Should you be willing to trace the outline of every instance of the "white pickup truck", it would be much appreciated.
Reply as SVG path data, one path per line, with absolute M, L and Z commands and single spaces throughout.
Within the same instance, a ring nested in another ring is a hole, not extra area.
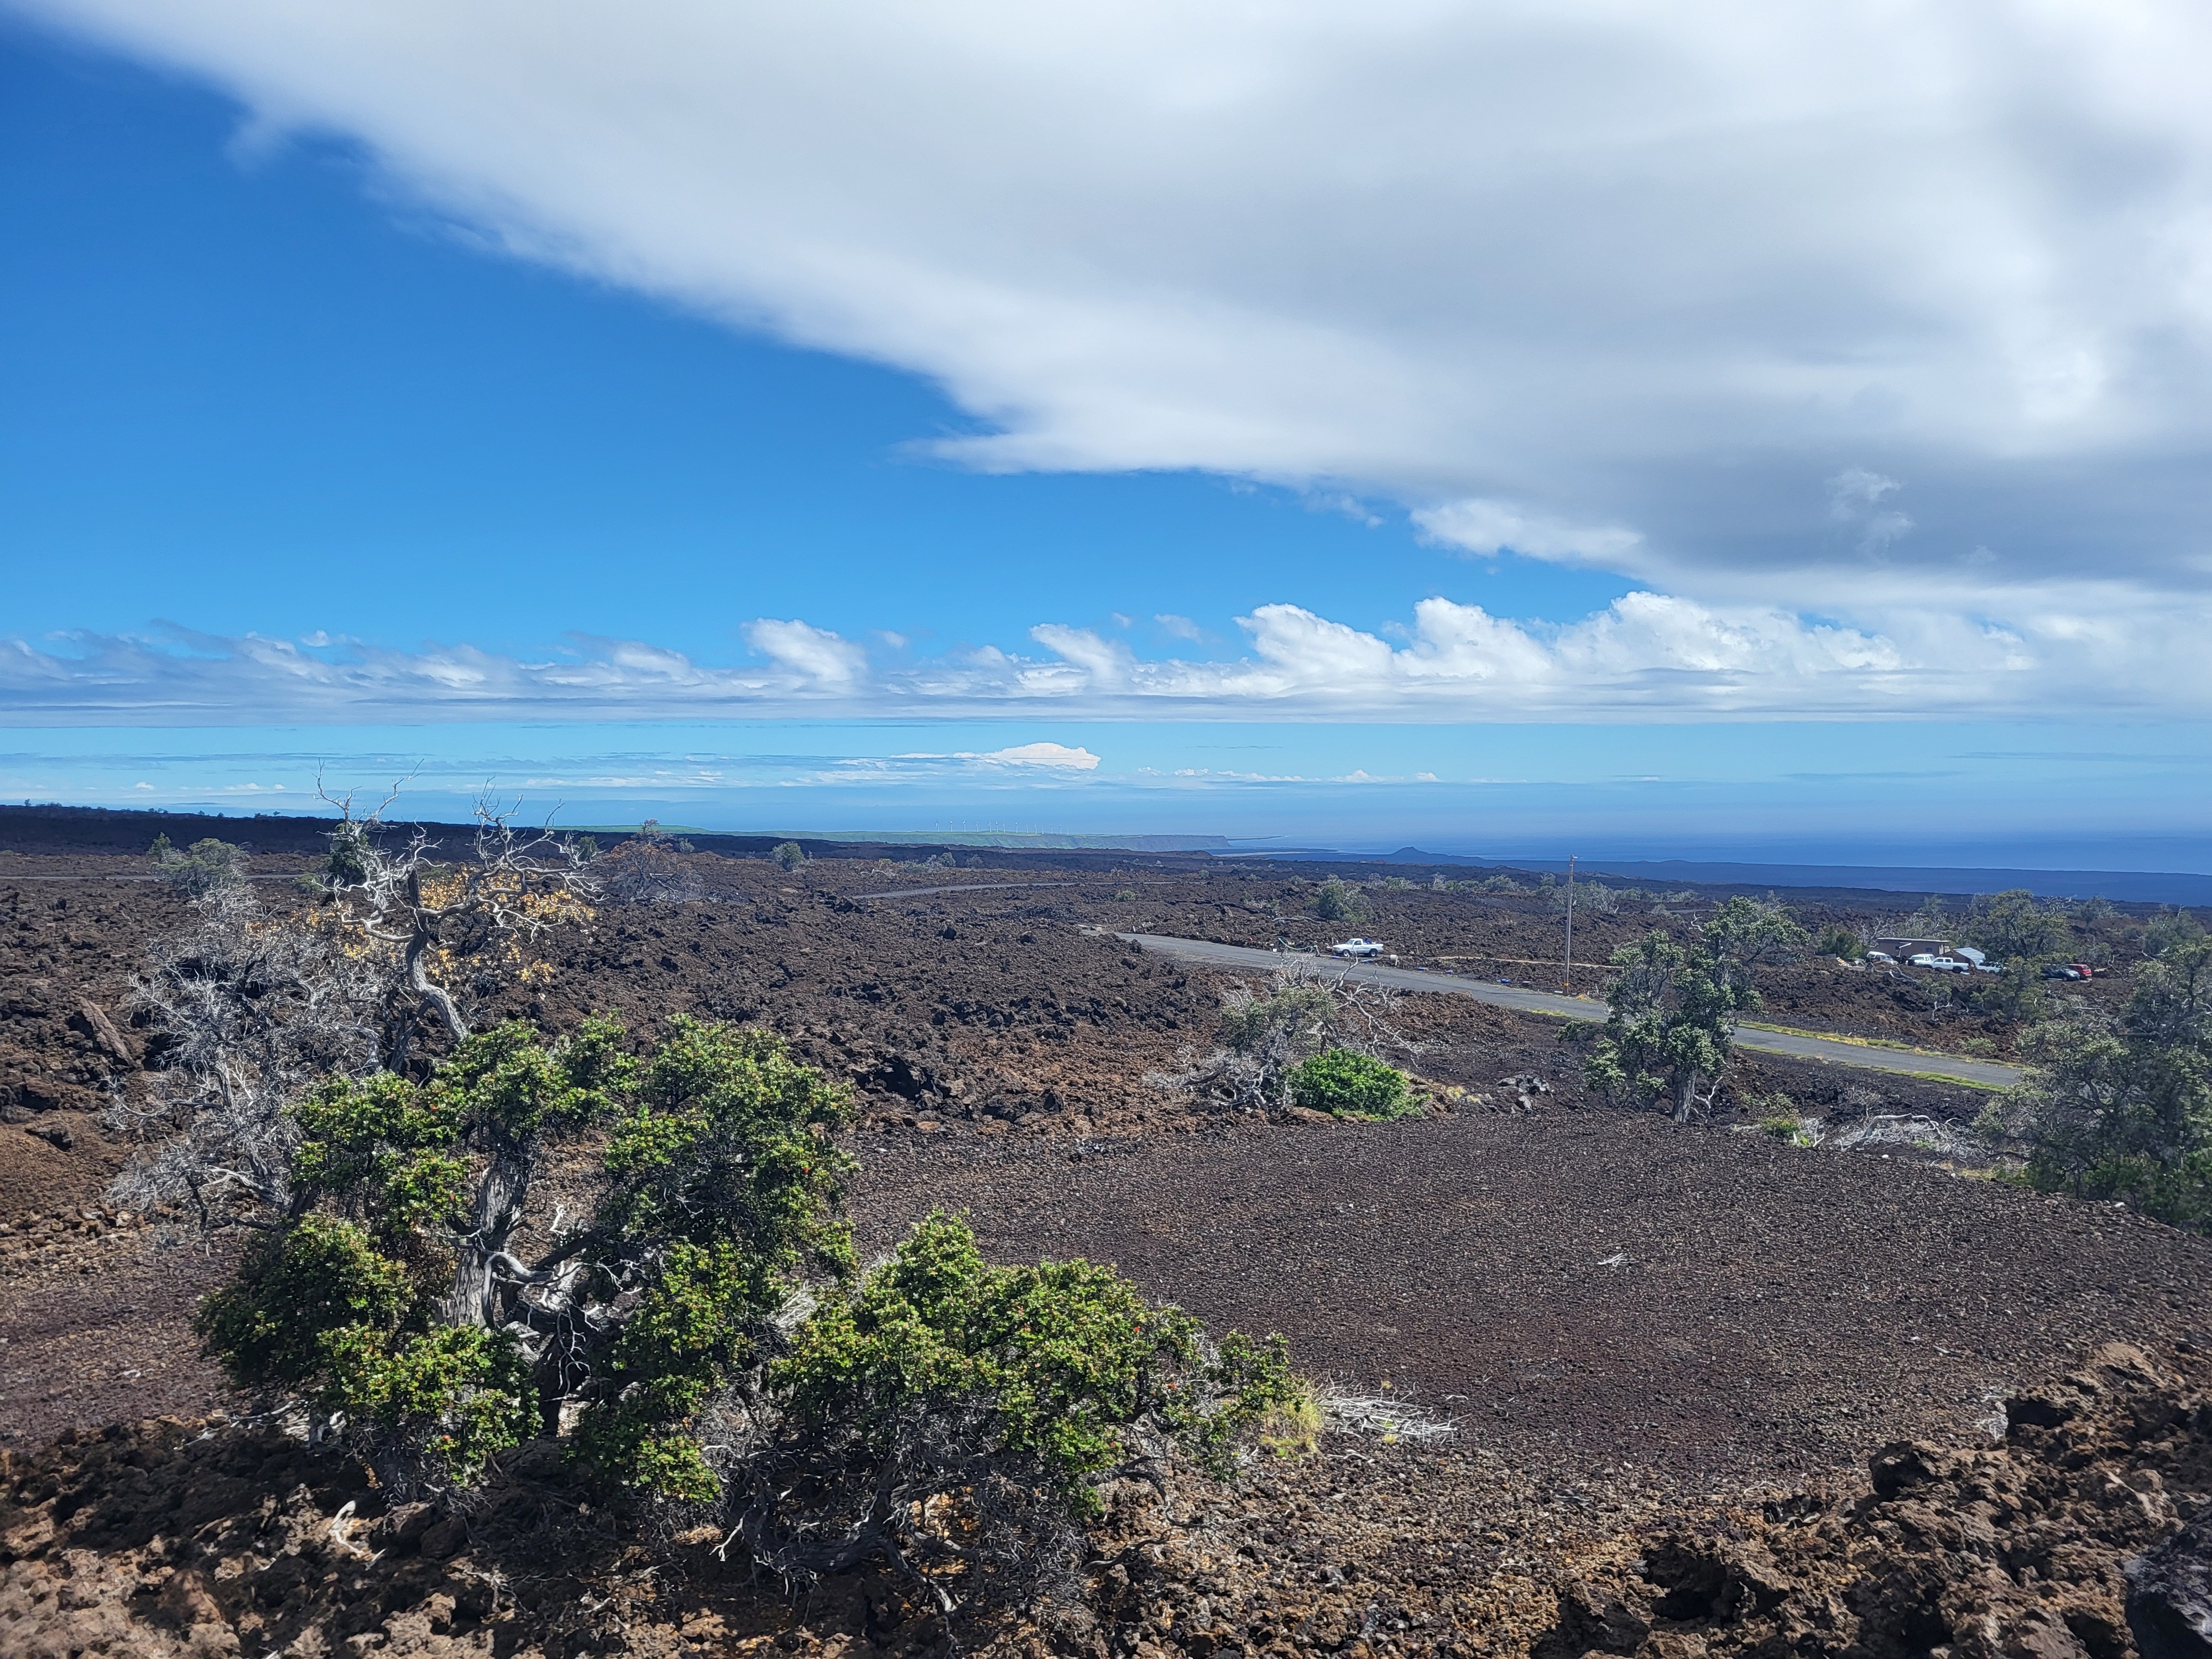
M 1975 969 L 1971 963 L 1952 957 L 1939 956 L 1930 953 L 1920 953 L 1909 957 L 1909 965 L 1947 972 L 1971 974 Z
M 1385 951 L 1385 946 L 1381 943 L 1363 938 L 1353 939 L 1330 945 L 1330 954 L 1338 957 L 1358 958 L 1370 958 L 1382 956 Z

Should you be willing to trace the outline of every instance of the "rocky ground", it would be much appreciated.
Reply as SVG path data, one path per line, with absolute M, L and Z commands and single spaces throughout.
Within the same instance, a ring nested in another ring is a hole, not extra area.
M 2179 1656 L 2212 1648 L 2212 1352 L 2185 1342 L 2159 1356 L 2129 1345 L 2108 1345 L 2069 1378 L 2008 1399 L 2002 1445 L 1894 1443 L 1870 1459 L 1865 1481 L 1644 1534 L 1562 1591 L 1559 1625 L 1536 1644 L 1539 1659 L 1599 1651 L 1641 1656 L 1843 1655 L 1876 1659 L 1948 1652 L 1965 1659 L 2102 1659 L 2134 1651 Z
M 799 871 L 701 854 L 702 902 L 604 908 L 590 933 L 557 941 L 551 981 L 487 1006 L 559 1029 L 595 1008 L 621 1011 L 641 1032 L 676 1011 L 763 1022 L 858 1093 L 856 1219 L 873 1248 L 933 1206 L 966 1208 L 994 1256 L 1091 1255 L 1220 1325 L 1285 1331 L 1303 1364 L 1341 1391 L 1411 1401 L 1455 1428 L 1435 1441 L 1333 1431 L 1313 1459 L 1263 1465 L 1235 1489 L 1186 1480 L 1168 1507 L 1122 1494 L 1079 1613 L 1003 1618 L 958 1632 L 961 1645 L 1012 1652 L 1579 1652 L 1916 1654 L 1982 1639 L 1881 1621 L 1880 1607 L 1920 1593 L 2013 1658 L 2124 1658 L 2112 1615 L 2116 1563 L 2202 1502 L 2206 1245 L 2114 1210 L 2033 1197 L 1930 1164 L 1618 1115 L 1584 1099 L 1557 1024 L 1450 997 L 1405 998 L 1402 1059 L 1437 1087 L 1428 1118 L 1391 1125 L 1231 1122 L 1150 1079 L 1210 1043 L 1224 981 L 1144 956 L 1110 936 L 1138 928 L 1263 944 L 1321 935 L 1297 881 L 1269 872 L 953 870 L 848 861 Z M 0 1653 L 573 1653 L 784 1650 L 937 1659 L 949 1632 L 888 1579 L 833 1583 L 802 1601 L 738 1582 L 696 1546 L 650 1552 L 525 1455 L 495 1500 L 463 1519 L 384 1514 L 361 1480 L 243 1413 L 192 1346 L 188 1310 L 228 1265 L 167 1224 L 101 1207 L 98 1194 L 124 1154 L 98 1121 L 155 1059 L 123 994 L 148 940 L 178 918 L 177 902 L 128 859 L 13 854 L 0 861 Z M 1557 933 L 1545 901 L 1376 887 L 1370 931 L 1418 958 L 1507 977 Z M 1736 1079 L 1749 1116 L 1781 1093 L 1803 1109 L 1972 1115 L 1971 1092 L 1760 1060 Z M 1814 964 L 1773 991 L 1784 1021 L 1954 1042 L 1962 1028 Z M 2113 1340 L 2143 1348 L 2061 1395 L 2051 1380 Z M 1653 924 L 1649 915 L 1577 921 L 1578 954 Z M 1978 1504 L 1999 1543 L 1938 1532 L 1926 1514 Z M 2120 1516 L 2090 1470 L 2160 1498 Z M 2005 1447 L 1990 1450 L 2004 1398 L 2088 1401 L 2014 1412 Z M 274 904 L 305 860 L 259 860 Z M 1881 1449 L 1904 1437 L 1948 1449 L 1905 1463 Z
M 1532 1479 L 1500 1454 L 1460 1441 L 1389 1444 L 1332 1435 L 1316 1456 L 1262 1467 L 1232 1487 L 1185 1480 L 1164 1505 L 1146 1489 L 1116 1488 L 1079 1598 L 946 1623 L 887 1574 L 852 1575 L 788 1597 L 747 1583 L 693 1535 L 652 1547 L 565 1490 L 548 1455 L 528 1448 L 469 1510 L 386 1510 L 356 1471 L 263 1424 L 159 1422 L 66 1437 L 32 1455 L 0 1452 L 0 1647 L 25 1659 L 272 1653 L 408 1656 L 801 1654 L 829 1659 L 944 1659 L 951 1654 L 1117 1656 L 1494 1654 L 1572 1659 L 1594 1651 L 1655 1659 L 1743 1654 L 1845 1659 L 2124 1659 L 2164 1598 L 2129 1594 L 2128 1567 L 2154 1589 L 2179 1583 L 2164 1611 L 2184 1642 L 2195 1613 L 2188 1560 L 2147 1575 L 2141 1557 L 2212 1508 L 2212 1367 L 2191 1344 L 2161 1355 L 2114 1344 L 2073 1376 L 1998 1401 L 2002 1440 L 1892 1443 L 1847 1476 L 1758 1504 L 1641 1493 L 1612 1482 Z

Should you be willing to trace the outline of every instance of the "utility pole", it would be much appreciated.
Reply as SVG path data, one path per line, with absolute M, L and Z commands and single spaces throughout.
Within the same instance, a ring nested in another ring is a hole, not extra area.
M 1565 922 L 1565 988 L 1571 995 L 1572 989 L 1572 922 L 1574 896 L 1575 855 L 1571 854 L 1566 889 Z

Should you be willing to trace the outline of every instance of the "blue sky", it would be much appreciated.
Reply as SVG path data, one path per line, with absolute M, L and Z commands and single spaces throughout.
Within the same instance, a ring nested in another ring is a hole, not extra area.
M 241 155 L 238 104 L 211 91 L 19 27 L 9 33 L 0 99 L 7 216 L 17 251 L 3 272 L 9 394 L 0 416 L 11 559 L 10 631 L 139 631 L 158 618 L 215 635 L 341 631 L 402 648 L 441 638 L 523 652 L 581 630 L 707 656 L 743 656 L 742 621 L 792 614 L 854 637 L 883 629 L 943 645 L 1017 640 L 1042 619 L 1112 629 L 1115 611 L 1138 620 L 1147 645 L 1188 647 L 1150 618 L 1188 614 L 1218 639 L 1239 612 L 1284 598 L 1371 629 L 1431 592 L 1477 597 L 1512 614 L 1581 615 L 1632 586 L 1606 573 L 1469 566 L 1417 544 L 1401 512 L 1373 528 L 1322 499 L 1196 474 L 987 476 L 907 453 L 909 443 L 977 425 L 917 377 L 734 331 L 654 300 L 483 252 L 453 222 L 391 198 L 349 143 L 311 139 Z M 361 569 L 410 561 L 422 580 L 362 582 Z M 99 559 L 118 579 L 88 585 L 82 559 Z
M 2005 216 L 1838 185 L 1890 169 L 1979 204 L 2025 164 L 2001 137 L 2028 82 L 1872 86 L 1850 39 L 1761 41 L 1828 118 L 1816 143 L 1741 87 L 1734 119 L 1786 128 L 1770 178 L 1715 146 L 1672 155 L 1667 223 L 1636 204 L 1657 142 L 1571 107 L 1558 133 L 1458 129 L 1468 97 L 1407 88 L 1432 16 L 1303 8 L 1271 36 L 1173 29 L 1170 12 L 1071 9 L 1060 35 L 994 5 L 946 8 L 975 27 L 885 44 L 839 28 L 842 7 L 769 27 L 679 0 L 636 9 L 618 40 L 559 6 L 481 36 L 470 19 L 409 3 L 306 18 L 236 0 L 53 0 L 0 14 L 0 797 L 263 807 L 418 766 L 425 809 L 488 779 L 600 822 L 647 811 L 725 827 L 1134 829 L 1533 853 L 1577 838 L 1613 850 L 2206 869 L 2206 514 L 2202 283 L 2148 257 L 2209 220 L 2168 163 L 2211 149 L 2153 52 L 2035 92 L 2075 147 Z M 1287 64 L 1405 120 L 1376 167 L 1315 184 Z M 1670 64 L 1711 42 L 1640 38 L 1613 18 L 1629 110 L 1665 125 Z M 1954 135 L 1936 175 L 1884 135 L 1916 97 Z M 2021 258 L 2072 246 L 2101 214 L 2101 258 L 2016 293 Z M 1490 194 L 1400 164 L 1447 131 Z M 1492 61 L 1481 9 L 1433 51 Z M 1829 219 L 1798 224 L 1771 208 L 1826 184 Z M 1542 137 L 1579 152 L 1578 184 L 1544 175 Z M 1156 166 L 1130 138 L 1186 122 Z M 1060 107 L 1018 90 L 1062 76 Z

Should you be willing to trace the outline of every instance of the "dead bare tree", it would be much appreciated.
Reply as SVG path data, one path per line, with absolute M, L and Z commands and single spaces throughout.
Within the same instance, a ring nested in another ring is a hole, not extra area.
M 374 1066 L 380 1054 L 375 1014 L 380 988 L 374 965 L 346 950 L 331 933 L 269 914 L 244 881 L 215 884 L 193 902 L 191 921 L 154 944 L 128 995 L 129 1006 L 150 1015 L 158 1067 L 142 1101 L 117 1097 L 109 1126 L 149 1143 L 114 1185 L 116 1200 L 142 1210 L 173 1203 L 192 1208 L 204 1229 L 266 1224 L 288 1201 L 287 1166 L 296 1134 L 285 1108 L 314 1079 L 335 1073 L 352 1075 Z
M 707 897 L 706 883 L 696 868 L 678 852 L 657 838 L 642 838 L 625 843 L 604 854 L 592 862 L 589 873 L 602 895 L 612 902 L 641 905 L 696 902 Z
M 115 1200 L 141 1209 L 171 1203 L 192 1209 L 203 1229 L 272 1226 L 291 1202 L 286 1172 L 298 1133 L 287 1109 L 318 1079 L 406 1067 L 426 1010 L 453 1042 L 468 1035 L 467 1003 L 501 983 L 540 972 L 522 948 L 550 928 L 588 920 L 590 885 L 574 849 L 547 830 L 517 831 L 508 813 L 481 801 L 471 857 L 447 864 L 432 861 L 436 845 L 420 826 L 386 829 L 396 788 L 371 814 L 356 817 L 350 796 L 329 799 L 342 810 L 320 883 L 330 902 L 298 914 L 273 915 L 235 873 L 209 886 L 193 902 L 191 921 L 153 945 L 130 1003 L 151 1016 L 157 1069 L 143 1100 L 117 1099 L 110 1124 L 149 1144 L 114 1183 Z
M 1381 1059 L 1386 1051 L 1411 1054 L 1419 1048 L 1395 1024 L 1398 994 L 1386 988 L 1322 971 L 1295 960 L 1273 974 L 1264 994 L 1240 982 L 1224 991 L 1219 1044 L 1202 1058 L 1176 1073 L 1154 1073 L 1147 1081 L 1173 1092 L 1196 1092 L 1231 1110 L 1277 1113 L 1291 1104 L 1291 1073 L 1305 1060 L 1328 1048 L 1346 1048 Z
M 420 824 L 396 826 L 387 817 L 398 788 L 366 816 L 355 816 L 353 794 L 333 796 L 319 786 L 319 794 L 340 811 L 324 877 L 333 925 L 388 964 L 384 1012 L 385 1065 L 393 1070 L 404 1068 L 426 1009 L 453 1042 L 469 1035 L 467 1005 L 511 981 L 527 981 L 544 969 L 530 961 L 525 947 L 551 928 L 589 922 L 598 888 L 574 843 L 548 828 L 517 829 L 514 808 L 499 808 L 487 792 L 476 804 L 473 845 L 462 859 L 435 859 L 440 846 Z

